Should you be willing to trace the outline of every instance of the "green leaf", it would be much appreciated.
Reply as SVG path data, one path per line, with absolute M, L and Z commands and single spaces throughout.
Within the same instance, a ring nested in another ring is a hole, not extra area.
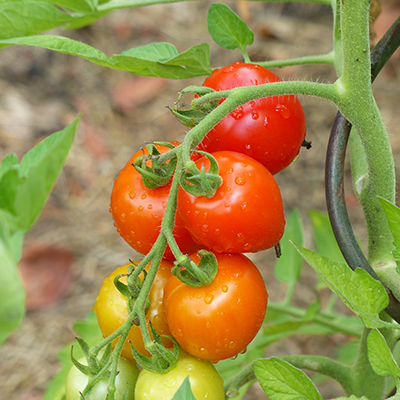
M 44 0 L 24 0 L 22 1 L 10 1 L 0 2 L 0 39 L 4 39 L 22 36 L 27 36 L 32 35 L 46 31 L 58 26 L 65 24 L 73 19 L 69 14 L 63 12 Z
M 335 238 L 328 215 L 325 213 L 315 210 L 309 210 L 308 214 L 313 228 L 313 236 L 316 249 L 318 253 L 336 262 L 345 263 L 345 261 L 338 245 Z
M 315 385 L 305 373 L 299 369 L 284 361 L 274 357 L 272 358 L 256 361 L 254 365 L 254 372 L 262 388 L 271 400 L 323 400 Z
M 15 249 L 13 253 L 11 241 L 5 242 L 4 240 L 7 235 L 4 231 L 6 230 L 6 222 L 0 215 L 0 223 L 1 227 L 0 240 L 0 344 L 4 342 L 8 337 L 21 323 L 25 314 L 25 292 L 17 267 L 17 261 L 14 256 Z
M 384 376 L 391 376 L 395 379 L 400 376 L 400 370 L 387 344 L 385 339 L 381 333 L 378 330 L 374 329 L 369 333 L 367 341 L 368 343 L 368 357 L 373 370 L 377 375 Z
M 74 12 L 91 12 L 96 10 L 96 5 L 94 1 L 95 0 L 47 0 L 48 2 L 53 4 L 66 10 Z
M 373 278 L 365 271 L 357 268 L 354 272 L 345 264 L 335 262 L 310 250 L 296 246 L 297 249 L 310 266 L 312 266 L 321 278 L 333 292 L 337 294 L 348 307 L 362 319 L 364 325 L 369 328 L 392 327 L 397 327 L 397 324 L 388 323 L 380 319 L 379 313 L 387 307 L 389 301 L 387 293 L 381 283 Z
M 153 43 L 149 45 L 142 46 L 128 50 L 121 54 L 115 55 L 111 58 L 107 57 L 104 53 L 86 44 L 65 37 L 52 35 L 42 35 L 38 36 L 33 36 L 13 38 L 0 40 L 0 49 L 10 45 L 26 45 L 44 48 L 66 54 L 78 56 L 94 63 L 98 65 L 114 69 L 126 71 L 137 75 L 148 76 L 161 77 L 173 79 L 182 79 L 200 76 L 209 75 L 212 71 L 210 65 L 209 46 L 205 43 L 194 46 L 184 52 L 179 54 L 174 46 L 168 43 Z
M 160 42 L 131 49 L 124 52 L 120 55 L 113 55 L 112 60 L 115 64 L 114 68 L 124 70 L 138 75 L 163 77 L 173 79 L 182 79 L 211 74 L 209 54 L 209 46 L 205 43 L 194 46 L 180 54 L 172 44 Z
M 303 245 L 303 227 L 299 211 L 295 208 L 290 214 L 287 220 L 284 234 L 280 242 L 282 255 L 277 261 L 275 265 L 275 276 L 281 281 L 290 285 L 295 284 L 299 279 L 303 263 L 303 259 L 290 241 L 291 240 L 301 246 Z
M 80 118 L 77 118 L 74 122 L 62 130 L 53 134 L 41 142 L 28 152 L 22 159 L 19 168 L 19 172 L 21 180 L 17 190 L 15 199 L 16 225 L 19 230 L 28 231 L 31 227 L 38 217 L 63 167 L 72 144 L 77 126 Z
M 0 48 L 12 45 L 25 45 L 39 47 L 65 54 L 73 55 L 81 57 L 99 65 L 114 68 L 114 66 L 110 58 L 100 51 L 90 46 L 75 40 L 60 36 L 50 35 L 41 35 L 39 36 L 35 36 L 21 37 L 3 40 L 0 40 Z
M 12 168 L 11 168 L 0 177 L 0 208 L 6 211 L 11 214 L 16 214 L 15 205 L 15 201 L 20 181 L 18 168 L 18 164 Z
M 360 397 L 357 397 L 353 395 L 349 396 L 351 397 L 339 397 L 331 400 L 368 400 L 368 398 L 364 396 Z
M 173 400 L 196 400 L 196 398 L 193 394 L 190 384 L 189 377 L 186 377 L 184 381 L 172 399 Z
M 79 345 L 75 342 L 69 344 L 60 351 L 58 355 L 58 359 L 62 363 L 62 367 L 50 383 L 42 400 L 61 400 L 65 399 L 65 382 L 68 372 L 72 365 L 71 356 L 71 346 L 73 346 L 73 355 L 78 359 L 85 355 Z M 96 314 L 92 311 L 83 321 L 77 321 L 74 325 L 74 330 L 91 346 L 92 346 L 100 342 L 103 338 L 100 328 L 98 324 Z
M 385 213 L 386 217 L 388 221 L 389 228 L 393 236 L 394 241 L 393 242 L 394 246 L 393 255 L 396 261 L 400 262 L 400 208 L 383 198 L 378 197 L 379 202 L 380 202 Z
M 249 29 L 245 22 L 225 4 L 215 3 L 210 6 L 207 18 L 208 29 L 211 37 L 216 43 L 225 48 L 233 50 L 237 48 L 244 51 L 247 45 L 251 45 L 254 40 L 253 32 Z

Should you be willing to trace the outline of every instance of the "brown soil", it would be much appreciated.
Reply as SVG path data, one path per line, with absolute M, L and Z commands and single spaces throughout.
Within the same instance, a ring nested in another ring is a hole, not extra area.
M 33 246 L 54 246 L 73 255 L 72 272 L 73 281 L 62 298 L 53 303 L 49 295 L 47 305 L 29 310 L 22 325 L 0 349 L 0 384 L 3 400 L 39 400 L 59 366 L 57 355 L 59 349 L 74 339 L 72 324 L 90 311 L 102 280 L 111 270 L 138 256 L 117 234 L 108 211 L 111 188 L 117 173 L 145 141 L 182 139 L 187 129 L 178 123 L 164 106 L 172 106 L 180 90 L 190 84 L 202 84 L 203 77 L 181 82 L 133 76 L 127 73 L 105 69 L 78 58 L 29 47 L 12 47 L 1 50 L 0 58 L 0 158 L 13 151 L 20 157 L 39 141 L 71 122 L 80 113 L 84 113 L 74 145 L 64 169 L 39 220 L 27 235 L 25 254 Z M 182 3 L 113 12 L 90 27 L 73 32 L 55 30 L 55 34 L 65 34 L 100 49 L 108 55 L 154 41 L 167 41 L 175 44 L 179 51 L 201 42 L 211 42 L 206 27 L 206 14 L 210 2 Z M 287 58 L 307 54 L 323 53 L 331 49 L 331 18 L 329 10 L 317 4 L 278 4 L 246 3 L 242 9 L 243 17 L 249 12 L 249 24 L 257 38 L 249 54 L 255 60 Z M 307 246 L 312 246 L 307 211 L 311 208 L 325 211 L 324 186 L 324 159 L 330 128 L 336 112 L 332 105 L 320 100 L 301 98 L 307 118 L 308 138 L 313 146 L 310 151 L 303 150 L 297 163 L 277 176 L 287 212 L 296 207 L 304 218 Z M 399 105 L 400 63 L 396 57 L 375 82 L 376 97 L 389 131 L 396 158 L 400 156 L 400 140 L 395 135 L 400 123 Z M 267 354 L 334 354 L 335 346 L 345 339 L 336 336 L 311 339 L 304 337 L 282 342 L 269 349 Z M 333 68 L 319 65 L 287 68 L 275 71 L 284 78 L 308 79 L 329 82 L 335 79 Z M 273 251 L 266 251 L 253 256 L 266 279 L 271 299 L 281 299 L 284 286 L 274 280 L 272 269 L 274 258 Z M 314 274 L 306 266 L 296 297 L 297 303 L 305 305 L 313 299 Z M 362 214 L 347 182 L 347 193 L 352 222 L 361 241 L 365 241 Z M 240 52 L 223 50 L 211 43 L 212 66 L 220 66 L 240 59 Z M 341 395 L 340 387 L 324 382 L 320 387 L 325 398 Z M 265 394 L 256 385 L 247 395 L 246 400 L 265 399 Z

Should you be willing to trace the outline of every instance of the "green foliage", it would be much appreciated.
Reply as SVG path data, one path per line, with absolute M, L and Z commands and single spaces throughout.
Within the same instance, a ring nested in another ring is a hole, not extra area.
M 23 236 L 32 226 L 37 219 L 61 171 L 72 144 L 79 118 L 62 130 L 50 136 L 26 153 L 19 164 L 15 154 L 10 154 L 4 158 L 0 165 L 0 302 L 0 343 L 4 342 L 12 331 L 20 325 L 25 313 L 25 292 L 18 271 L 17 264 L 21 256 Z
M 172 400 L 196 400 L 196 399 L 191 390 L 190 384 L 189 377 L 186 377 L 184 381 L 178 390 L 175 394 Z
M 251 45 L 254 40 L 254 35 L 243 20 L 226 5 L 219 3 L 215 3 L 210 6 L 207 19 L 208 30 L 213 40 L 222 47 L 232 50 L 239 48 L 244 55 L 246 52 L 246 46 Z
M 262 388 L 271 400 L 303 399 L 306 400 L 322 400 L 322 397 L 315 385 L 307 375 L 302 371 L 294 367 L 285 361 L 273 357 L 271 358 L 257 361 L 254 365 L 254 372 Z

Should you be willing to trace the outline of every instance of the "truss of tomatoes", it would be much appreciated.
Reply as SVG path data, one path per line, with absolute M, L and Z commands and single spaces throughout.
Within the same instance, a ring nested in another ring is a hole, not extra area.
M 252 261 L 242 253 L 257 252 L 277 246 L 283 235 L 285 224 L 284 210 L 280 190 L 273 175 L 285 168 L 297 157 L 305 137 L 305 120 L 303 110 L 296 96 L 277 96 L 269 98 L 256 100 L 242 106 L 226 117 L 208 133 L 198 148 L 211 153 L 218 165 L 222 183 L 213 197 L 197 196 L 189 193 L 180 186 L 177 198 L 177 209 L 173 234 L 182 253 L 188 254 L 195 263 L 199 262 L 201 255 L 200 249 L 205 249 L 215 254 L 218 264 L 218 272 L 212 285 L 198 288 L 188 286 L 172 275 L 167 280 L 163 295 L 163 305 L 166 322 L 173 337 L 185 351 L 199 358 L 216 362 L 244 352 L 261 327 L 267 308 L 268 294 L 262 275 Z M 169 194 L 170 184 L 156 189 L 145 188 L 140 175 L 131 164 L 142 152 L 137 152 L 116 179 L 112 193 L 110 209 L 118 232 L 138 252 L 145 254 L 150 250 L 160 232 L 161 224 Z M 254 64 L 235 63 L 212 73 L 203 84 L 218 90 L 281 81 L 278 77 L 269 70 Z M 195 162 L 198 169 L 210 170 L 210 159 L 204 155 Z M 174 256 L 168 247 L 163 258 L 173 262 Z M 167 147 L 155 145 L 161 153 L 167 151 Z

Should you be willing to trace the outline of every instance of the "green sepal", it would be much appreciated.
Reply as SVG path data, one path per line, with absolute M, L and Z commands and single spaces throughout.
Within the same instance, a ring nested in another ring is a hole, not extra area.
M 214 254 L 206 250 L 200 250 L 198 253 L 201 257 L 200 261 L 198 265 L 187 256 L 183 259 L 175 262 L 175 266 L 171 270 L 172 274 L 185 284 L 192 287 L 201 287 L 210 285 L 213 282 L 218 271 L 218 265 L 217 260 Z
M 74 357 L 73 352 L 73 346 L 71 346 L 71 353 L 70 351 L 71 360 L 74 366 L 81 372 L 85 375 L 88 376 L 92 376 L 92 374 L 89 366 L 88 365 L 84 365 L 81 363 Z M 85 356 L 88 357 L 86 353 L 85 352 Z
M 173 145 L 167 142 L 154 142 L 145 146 L 148 151 L 147 155 L 143 153 L 141 156 L 137 157 L 132 165 L 141 175 L 145 186 L 150 189 L 155 189 L 167 185 L 171 180 L 177 164 L 177 157 L 174 156 L 166 162 L 160 163 L 158 160 L 161 154 L 154 145 L 159 144 L 169 147 L 173 149 Z M 147 166 L 147 161 L 151 160 L 151 166 Z
M 184 125 L 189 127 L 193 127 L 200 123 L 208 113 L 201 110 L 190 109 L 184 110 L 176 107 L 173 109 L 169 109 L 175 116 L 178 120 L 178 121 Z
M 196 150 L 196 152 L 205 156 L 209 159 L 211 165 L 207 173 L 205 170 L 203 163 L 199 171 L 194 163 L 187 166 L 189 169 L 182 173 L 182 178 L 180 183 L 183 189 L 194 196 L 205 196 L 208 198 L 212 198 L 222 183 L 222 178 L 219 174 L 219 169 L 218 164 L 214 156 L 206 152 Z
M 143 368 L 149 371 L 154 372 L 158 374 L 164 374 L 173 369 L 176 365 L 179 355 L 180 349 L 178 343 L 171 336 L 163 335 L 159 335 L 155 330 L 151 323 L 150 324 L 154 339 L 152 351 L 152 356 L 148 357 L 143 355 L 133 347 L 132 343 L 130 343 L 131 350 L 134 357 L 137 363 Z M 166 348 L 161 341 L 161 336 L 172 340 L 173 344 L 173 349 L 171 350 Z

